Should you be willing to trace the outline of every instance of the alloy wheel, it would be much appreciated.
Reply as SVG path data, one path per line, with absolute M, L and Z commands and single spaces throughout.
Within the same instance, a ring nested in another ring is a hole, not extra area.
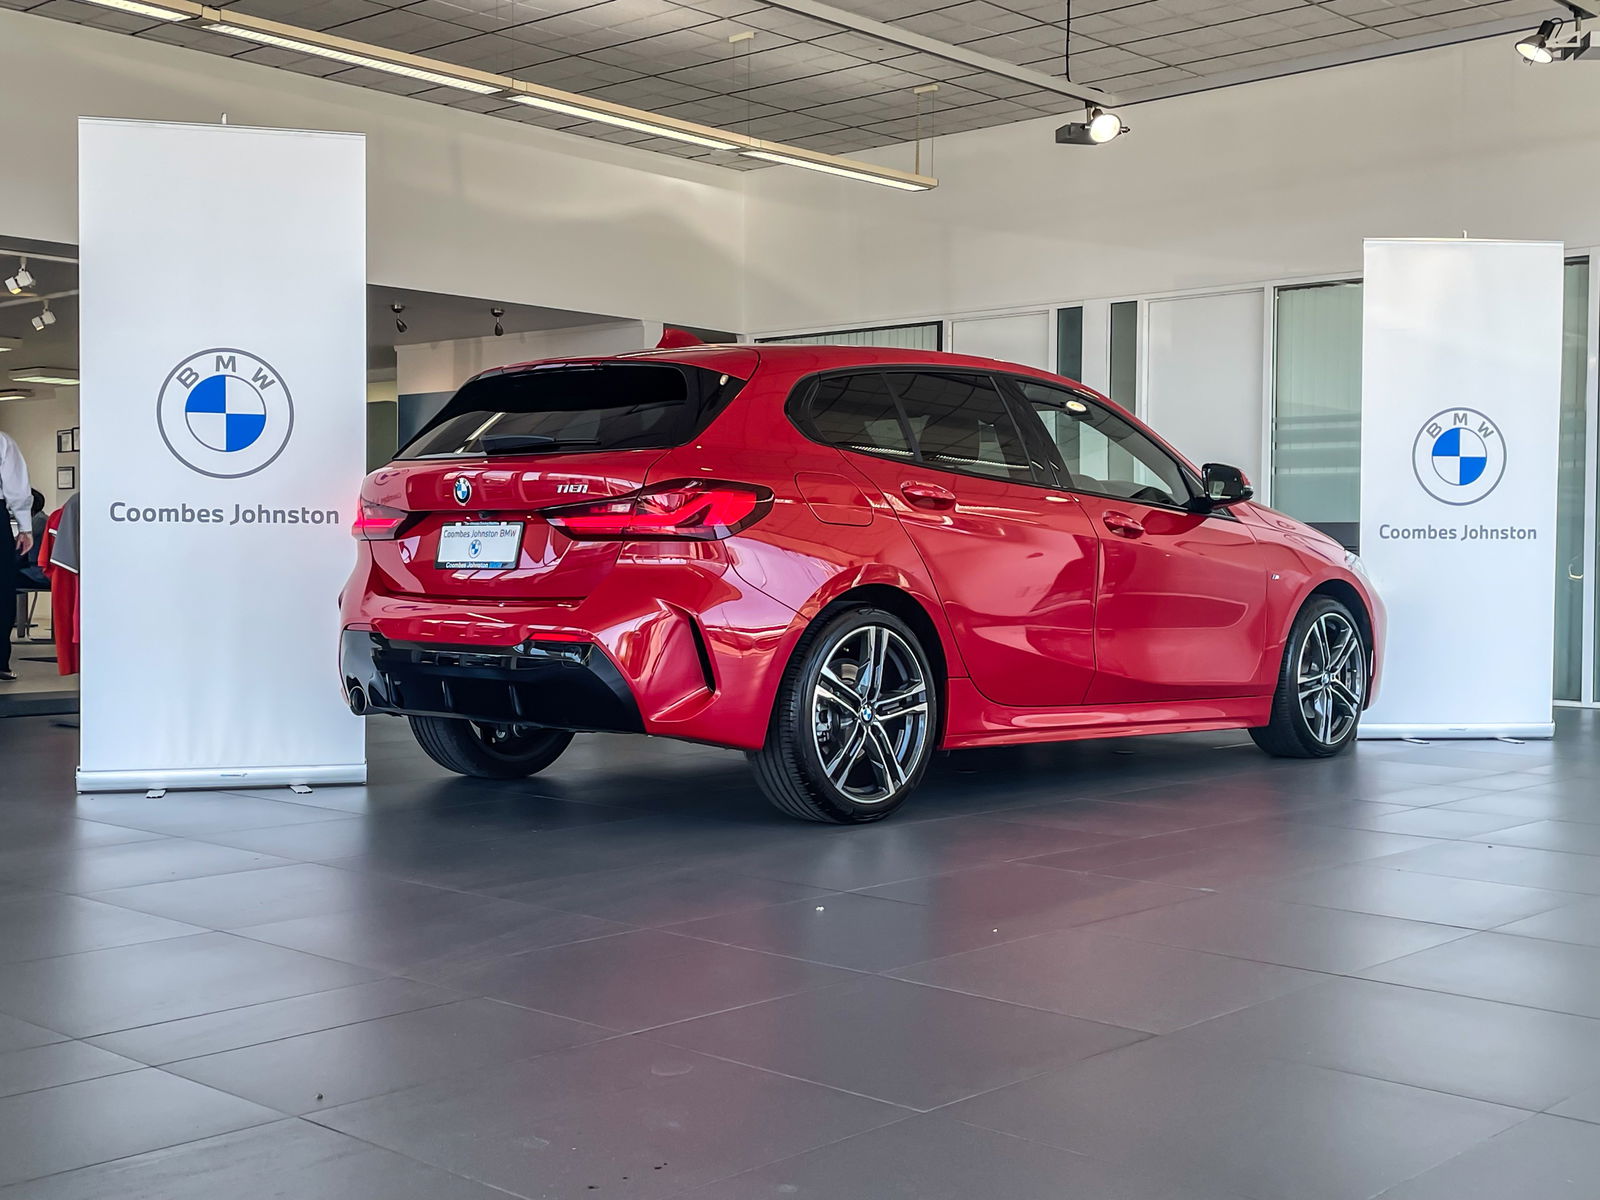
M 1324 746 L 1337 745 L 1348 735 L 1360 718 L 1366 683 L 1366 665 L 1359 633 L 1350 620 L 1340 612 L 1321 613 L 1307 630 L 1300 649 L 1297 674 L 1298 698 L 1302 715 L 1312 736 Z
M 827 778 L 840 792 L 859 804 L 885 803 L 902 791 L 916 770 L 929 735 L 929 683 L 910 644 L 896 631 L 881 625 L 865 625 L 850 632 L 829 651 L 818 672 L 811 700 L 812 729 L 817 753 Z

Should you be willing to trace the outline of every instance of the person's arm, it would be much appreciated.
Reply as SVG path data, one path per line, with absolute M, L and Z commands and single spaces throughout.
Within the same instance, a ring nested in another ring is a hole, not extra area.
M 17 553 L 26 553 L 32 542 L 31 522 L 32 494 L 26 464 L 16 442 L 8 435 L 0 431 L 0 494 L 19 527 L 16 542 Z

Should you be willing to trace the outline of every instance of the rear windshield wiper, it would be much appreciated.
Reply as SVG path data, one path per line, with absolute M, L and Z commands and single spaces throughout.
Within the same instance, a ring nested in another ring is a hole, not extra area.
M 477 439 L 477 444 L 485 455 L 507 454 L 533 450 L 556 449 L 579 446 L 596 446 L 600 444 L 599 439 L 573 439 L 534 434 L 486 434 Z

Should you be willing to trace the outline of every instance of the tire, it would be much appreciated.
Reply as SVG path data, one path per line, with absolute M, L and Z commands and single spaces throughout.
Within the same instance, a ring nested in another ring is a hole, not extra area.
M 524 778 L 547 768 L 564 752 L 574 736 L 571 732 L 528 726 L 487 725 L 456 718 L 410 716 L 408 720 L 414 736 L 421 747 L 436 763 L 457 774 L 479 778 L 502 779 Z
M 1327 758 L 1344 751 L 1355 738 L 1369 683 L 1369 652 L 1358 620 L 1345 604 L 1326 596 L 1316 596 L 1307 602 L 1295 619 L 1286 647 L 1268 725 L 1248 730 L 1258 747 L 1271 756 L 1295 758 Z
M 916 634 L 894 614 L 867 605 L 824 613 L 803 636 L 783 676 L 765 746 L 749 754 L 759 786 L 776 809 L 797 819 L 840 824 L 872 823 L 893 813 L 920 782 L 934 751 L 939 727 L 939 693 L 931 662 Z

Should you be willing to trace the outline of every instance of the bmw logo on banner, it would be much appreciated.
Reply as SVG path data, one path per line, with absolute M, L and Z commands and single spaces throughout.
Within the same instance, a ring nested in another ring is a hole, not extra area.
M 194 354 L 174 367 L 163 384 L 158 401 L 158 425 L 167 447 L 183 463 L 199 473 L 216 478 L 238 478 L 258 472 L 275 461 L 288 443 L 294 423 L 293 402 L 286 384 L 274 368 L 261 358 L 243 350 L 216 348 Z
M 1434 498 L 1446 504 L 1458 506 L 1474 504 L 1489 495 L 1500 482 L 1506 466 L 1506 451 L 1500 432 L 1494 422 L 1478 410 L 1462 408 L 1444 410 L 1429 418 L 1418 432 L 1413 446 L 1413 466 L 1418 482 Z

